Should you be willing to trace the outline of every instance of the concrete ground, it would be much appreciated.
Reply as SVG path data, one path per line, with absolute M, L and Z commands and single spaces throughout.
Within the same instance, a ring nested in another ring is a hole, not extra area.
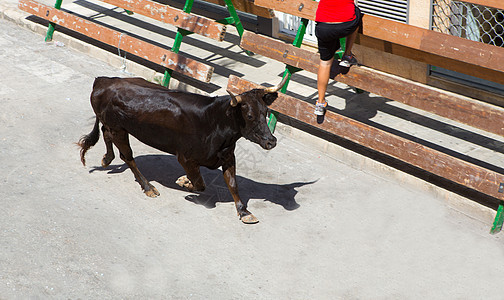
M 240 140 L 236 150 L 238 181 L 241 194 L 261 223 L 252 226 L 242 224 L 236 215 L 234 205 L 219 170 L 202 169 L 208 188 L 203 194 L 188 193 L 173 183 L 184 172 L 174 158 L 132 140 L 132 146 L 140 169 L 162 194 L 154 199 L 144 196 L 127 167 L 118 158 L 106 170 L 98 166 L 105 149 L 102 140 L 87 153 L 88 167 L 81 166 L 76 140 L 91 130 L 94 119 L 88 98 L 95 76 L 130 76 L 134 74 L 74 50 L 67 44 L 45 43 L 42 36 L 25 28 L 24 16 L 14 17 L 11 0 L 2 0 L 0 27 L 0 159 L 2 165 L 0 180 L 0 299 L 269 299 L 503 299 L 501 277 L 504 272 L 503 234 L 488 234 L 493 211 L 471 201 L 341 147 L 308 135 L 294 128 L 280 124 L 276 133 L 279 143 L 272 151 L 266 151 L 246 140 Z M 266 69 L 270 61 L 247 57 L 226 66 L 258 83 L 278 76 L 283 67 L 272 63 L 269 74 L 246 71 L 254 66 Z M 332 86 L 340 98 L 333 101 L 360 101 L 376 97 L 367 95 L 344 97 L 351 91 Z M 217 74 L 212 93 L 223 93 Z M 489 149 L 476 145 L 473 152 L 484 153 Z M 390 122 L 380 111 L 375 119 Z

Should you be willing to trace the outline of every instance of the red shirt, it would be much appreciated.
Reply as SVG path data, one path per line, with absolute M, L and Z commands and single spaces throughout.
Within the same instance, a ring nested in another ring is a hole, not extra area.
M 315 21 L 320 22 L 346 22 L 354 20 L 356 18 L 355 13 L 355 4 L 354 0 L 320 0 L 316 13 Z

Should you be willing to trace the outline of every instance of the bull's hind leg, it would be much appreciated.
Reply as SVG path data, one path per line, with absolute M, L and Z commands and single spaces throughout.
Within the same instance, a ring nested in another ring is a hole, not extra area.
M 113 143 L 112 145 L 113 136 L 109 129 L 107 127 L 103 126 L 102 125 L 102 130 L 107 152 L 106 153 L 103 157 L 102 162 L 102 167 L 108 167 L 115 157 L 113 149 Z
M 149 181 L 142 175 L 137 166 L 133 158 L 133 153 L 130 146 L 129 141 L 129 136 L 127 132 L 123 130 L 119 131 L 110 131 L 112 137 L 112 141 L 115 146 L 119 149 L 121 158 L 129 167 L 133 173 L 136 179 L 139 183 L 147 196 L 152 197 L 159 196 L 159 193 L 155 187 L 149 183 Z
M 176 182 L 178 185 L 187 189 L 190 191 L 205 191 L 205 184 L 200 172 L 199 165 L 192 161 L 187 160 L 182 154 L 177 156 L 179 162 L 185 170 L 187 174 L 178 178 Z

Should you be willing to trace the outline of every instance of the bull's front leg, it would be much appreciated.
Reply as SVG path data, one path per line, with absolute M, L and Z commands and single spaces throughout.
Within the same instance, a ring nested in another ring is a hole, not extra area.
M 222 167 L 223 173 L 224 178 L 230 192 L 234 200 L 237 211 L 238 214 L 243 223 L 250 224 L 254 224 L 259 222 L 257 218 L 251 213 L 247 209 L 246 205 L 242 203 L 238 192 L 238 188 L 236 178 L 236 165 L 234 153 L 233 152 L 229 158 Z

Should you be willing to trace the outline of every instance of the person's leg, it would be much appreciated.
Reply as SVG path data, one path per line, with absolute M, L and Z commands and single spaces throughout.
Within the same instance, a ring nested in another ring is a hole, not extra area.
M 349 67 L 357 64 L 357 59 L 353 56 L 352 52 L 352 48 L 356 39 L 362 18 L 362 14 L 359 8 L 356 6 L 356 18 L 354 21 L 343 23 L 346 31 L 349 32 L 346 36 L 346 44 L 342 59 L 339 65 L 343 67 Z
M 358 63 L 357 59 L 355 57 L 352 53 L 352 47 L 355 41 L 358 31 L 358 26 L 351 34 L 346 37 L 346 46 L 341 60 L 339 64 L 342 67 L 348 68 L 353 65 L 357 65 Z
M 343 55 L 345 56 L 349 56 L 353 54 L 352 53 L 351 50 L 355 41 L 358 31 L 358 27 L 357 27 L 354 32 L 353 32 L 348 36 L 346 37 L 346 41 L 345 50 Z
M 321 104 L 323 104 L 326 102 L 325 97 L 330 75 L 330 71 L 334 58 L 329 59 L 331 60 L 326 61 L 320 60 L 317 77 L 318 100 L 317 102 Z
M 340 47 L 339 38 L 334 36 L 335 32 L 334 27 L 335 24 L 331 24 L 318 22 L 316 25 L 315 32 L 317 37 L 320 56 L 320 61 L 317 76 L 318 99 L 315 108 L 315 114 L 318 116 L 324 116 L 327 104 L 325 97 L 330 75 L 331 66 L 333 62 L 336 50 Z

